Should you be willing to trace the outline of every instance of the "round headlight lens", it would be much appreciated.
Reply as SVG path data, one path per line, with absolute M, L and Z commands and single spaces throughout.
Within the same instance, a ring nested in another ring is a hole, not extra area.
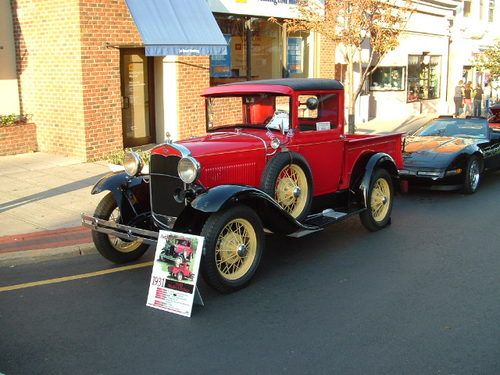
M 123 165 L 126 173 L 130 176 L 136 176 L 142 169 L 143 165 L 144 165 L 141 157 L 137 153 L 133 152 L 130 152 L 124 155 Z
M 178 172 L 179 176 L 184 183 L 191 183 L 195 181 L 198 177 L 199 172 L 200 168 L 199 164 L 194 158 L 190 157 L 184 157 L 179 161 L 178 166 Z

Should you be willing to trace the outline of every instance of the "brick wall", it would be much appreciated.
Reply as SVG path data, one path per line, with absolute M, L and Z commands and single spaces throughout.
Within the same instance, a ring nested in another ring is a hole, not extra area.
M 204 99 L 200 95 L 203 90 L 209 86 L 210 81 L 209 60 L 209 56 L 180 56 L 178 59 L 178 68 L 177 72 L 178 86 L 178 111 L 179 139 L 184 139 L 196 135 L 201 135 L 205 133 L 205 108 Z
M 11 0 L 12 8 L 17 64 L 19 79 L 21 112 L 32 115 L 33 120 L 37 125 L 38 147 L 42 151 L 85 157 L 85 147 L 83 105 L 80 35 L 79 4 L 77 0 Z
M 18 124 L 20 125 L 6 126 L 0 126 L 0 156 L 17 154 L 31 152 L 37 150 L 36 131 L 36 126 L 33 124 Z
M 81 40 L 81 50 L 83 97 L 85 132 L 85 155 L 88 160 L 98 159 L 115 150 L 123 148 L 120 79 L 120 50 L 110 46 L 141 45 L 142 41 L 124 0 L 80 0 Z
M 324 37 L 320 36 L 320 49 L 319 60 L 320 58 L 319 67 L 319 72 L 318 77 L 331 79 L 335 78 L 335 49 L 336 47 L 334 42 Z

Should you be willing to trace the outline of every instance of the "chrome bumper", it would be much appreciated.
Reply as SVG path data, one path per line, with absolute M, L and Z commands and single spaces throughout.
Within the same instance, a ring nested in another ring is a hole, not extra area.
M 89 215 L 81 214 L 82 221 L 82 225 L 98 232 L 109 234 L 125 240 L 134 241 L 139 241 L 151 245 L 156 245 L 158 240 L 158 232 L 146 230 L 134 227 L 118 224 L 114 222 L 101 219 Z

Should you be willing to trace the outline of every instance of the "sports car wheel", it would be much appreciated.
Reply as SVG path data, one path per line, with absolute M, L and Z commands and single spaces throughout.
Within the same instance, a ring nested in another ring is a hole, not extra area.
M 472 155 L 468 160 L 466 168 L 464 177 L 464 181 L 463 192 L 467 194 L 471 194 L 476 192 L 478 188 L 480 182 L 481 172 L 481 163 L 479 157 Z
M 254 211 L 248 207 L 242 205 L 233 207 L 221 212 L 211 215 L 204 225 L 200 236 L 205 236 L 204 253 L 201 262 L 201 270 L 205 280 L 210 286 L 223 293 L 229 293 L 245 287 L 251 280 L 257 270 L 264 247 L 264 233 L 260 219 Z
M 275 199 L 277 203 L 293 217 L 298 220 L 305 218 L 309 211 L 312 199 L 312 179 L 310 170 L 304 158 L 300 155 L 292 153 L 280 153 L 271 161 L 264 172 L 262 179 L 262 190 Z
M 133 261 L 141 257 L 148 248 L 149 246 L 141 242 L 143 241 L 126 241 L 110 234 L 101 233 L 96 231 L 92 231 L 92 237 L 96 248 L 103 257 L 115 263 L 124 263 Z M 96 208 L 94 216 L 98 218 L 119 223 L 121 223 L 120 211 L 112 194 L 108 193 L 100 202 Z
M 384 169 L 376 169 L 373 173 L 367 195 L 367 209 L 360 214 L 360 218 L 363 225 L 370 231 L 376 231 L 386 226 L 390 221 L 390 215 L 392 210 L 393 196 L 393 189 L 392 180 L 389 173 Z

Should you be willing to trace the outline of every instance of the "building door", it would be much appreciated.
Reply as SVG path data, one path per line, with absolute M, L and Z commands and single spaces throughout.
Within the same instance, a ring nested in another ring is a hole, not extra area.
M 155 128 L 154 97 L 153 58 L 146 57 L 143 49 L 120 49 L 120 56 L 121 87 L 122 103 L 122 113 L 123 141 L 125 147 L 133 147 L 155 142 Z

